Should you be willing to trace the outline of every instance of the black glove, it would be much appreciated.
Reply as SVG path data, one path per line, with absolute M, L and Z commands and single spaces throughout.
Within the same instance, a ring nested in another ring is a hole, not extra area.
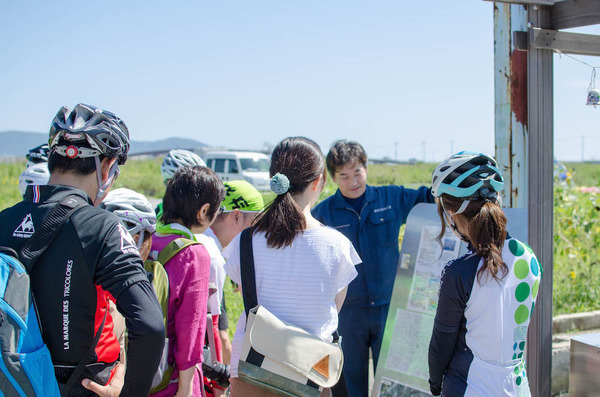
M 230 386 L 229 378 L 230 377 L 229 370 L 229 366 L 216 361 L 211 364 L 204 362 L 202 364 L 203 375 L 216 382 L 220 387 L 226 388 Z
M 203 375 L 209 379 L 214 381 L 221 387 L 226 388 L 230 386 L 229 377 L 230 377 L 229 370 L 229 365 L 226 365 L 217 361 L 212 361 L 211 355 L 209 347 L 205 346 L 203 353 L 203 360 L 202 367 Z

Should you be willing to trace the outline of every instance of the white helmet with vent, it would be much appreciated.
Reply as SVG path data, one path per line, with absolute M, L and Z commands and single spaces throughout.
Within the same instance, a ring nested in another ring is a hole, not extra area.
M 124 188 L 119 188 L 109 192 L 99 206 L 105 209 L 116 214 L 122 221 L 132 236 L 138 233 L 143 234 L 144 231 L 151 233 L 155 232 L 156 220 L 156 215 L 151 204 L 145 196 L 132 190 Z M 144 237 L 140 234 L 140 240 Z
M 27 186 L 32 185 L 45 185 L 48 183 L 50 176 L 47 163 L 39 163 L 31 165 L 27 168 L 20 174 L 19 179 L 19 189 L 20 193 L 24 196 L 26 191 Z
M 199 155 L 187 150 L 179 149 L 169 150 L 162 163 L 161 168 L 161 172 L 163 179 L 165 182 L 172 178 L 176 171 L 180 168 L 198 166 L 206 166 L 206 164 Z

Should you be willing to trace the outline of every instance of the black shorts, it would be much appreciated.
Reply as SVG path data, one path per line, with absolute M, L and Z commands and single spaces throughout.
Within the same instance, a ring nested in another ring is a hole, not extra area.
M 221 314 L 219 315 L 218 326 L 219 331 L 223 331 L 228 329 L 228 318 L 226 310 L 225 300 L 225 296 L 224 295 L 221 304 Z

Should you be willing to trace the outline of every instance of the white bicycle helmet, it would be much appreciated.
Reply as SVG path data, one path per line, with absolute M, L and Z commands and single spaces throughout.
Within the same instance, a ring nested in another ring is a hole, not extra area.
M 22 196 L 24 196 L 26 191 L 27 186 L 32 185 L 45 185 L 48 183 L 50 176 L 47 163 L 37 163 L 39 164 L 34 164 L 25 169 L 19 176 L 19 190 Z
M 154 233 L 156 224 L 156 215 L 151 204 L 145 196 L 132 190 L 124 188 L 119 188 L 109 192 L 101 203 L 100 207 L 116 214 L 122 221 L 131 235 L 140 234 L 138 245 L 140 246 L 143 239 L 143 232 Z
M 497 163 L 493 157 L 482 153 L 462 151 L 450 157 L 441 163 L 434 171 L 432 175 L 432 193 L 435 197 L 439 197 L 443 194 L 447 194 L 451 196 L 468 200 L 472 200 L 490 198 L 496 197 L 497 193 L 503 190 L 503 178 L 497 167 Z
M 180 149 L 169 150 L 162 163 L 161 168 L 161 172 L 163 179 L 165 182 L 172 178 L 176 171 L 180 168 L 198 166 L 206 166 L 206 164 L 201 157 L 191 151 Z

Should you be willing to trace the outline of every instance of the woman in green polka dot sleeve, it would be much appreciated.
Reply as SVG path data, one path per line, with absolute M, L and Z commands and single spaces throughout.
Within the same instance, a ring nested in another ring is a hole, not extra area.
M 538 291 L 542 269 L 530 247 L 510 236 L 506 229 L 506 218 L 502 210 L 499 194 L 503 187 L 503 179 L 493 158 L 481 153 L 461 152 L 452 156 L 437 167 L 432 176 L 432 192 L 438 204 L 438 211 L 442 224 L 441 237 L 449 226 L 469 247 L 469 253 L 448 263 L 442 273 L 438 305 L 429 351 L 430 388 L 433 395 L 449 396 L 531 396 L 525 368 L 524 353 L 528 328 Z

